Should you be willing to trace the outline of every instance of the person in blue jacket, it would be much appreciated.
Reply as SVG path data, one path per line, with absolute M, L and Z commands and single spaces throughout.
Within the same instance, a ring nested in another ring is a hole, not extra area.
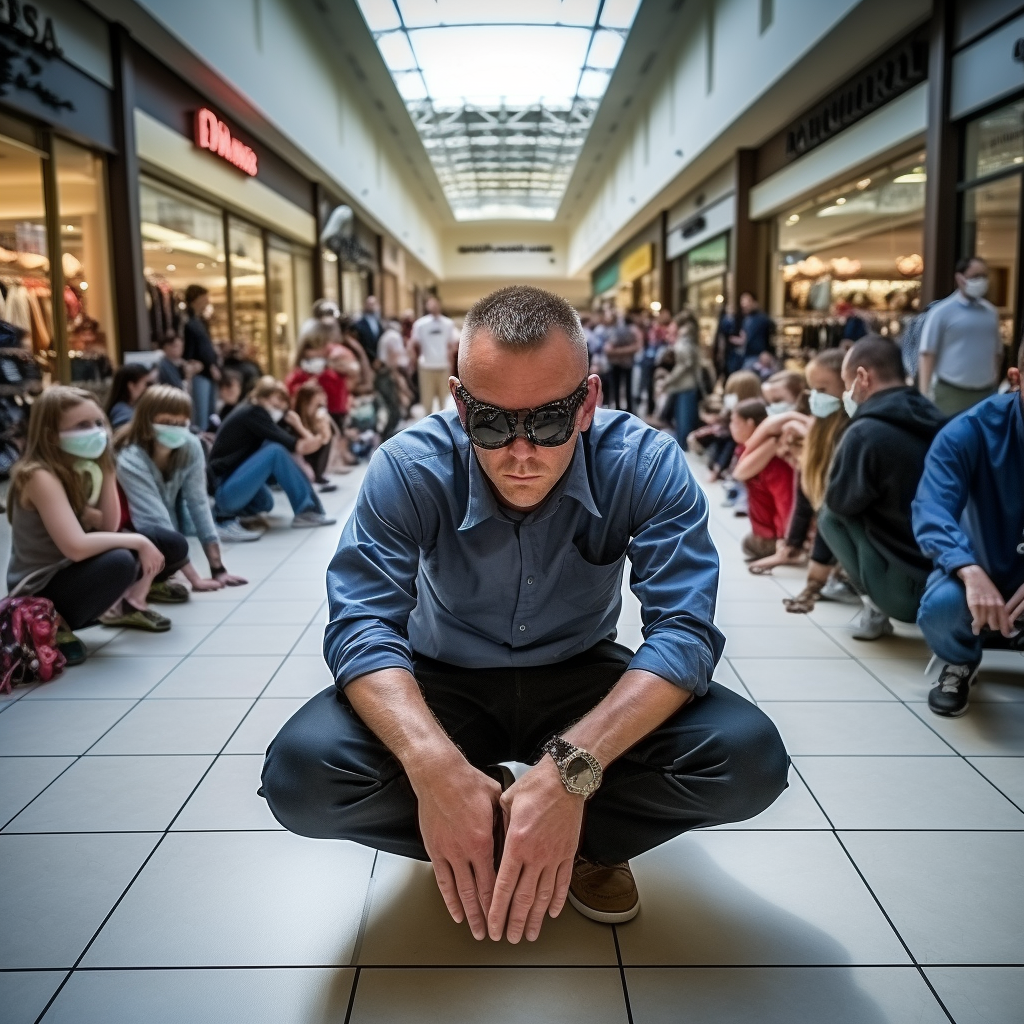
M 922 550 L 935 564 L 920 606 L 918 623 L 933 652 L 945 663 L 929 698 L 929 706 L 936 714 L 953 717 L 966 713 L 970 690 L 981 661 L 983 646 L 1024 650 L 1024 406 L 1020 386 L 1024 363 L 1024 348 L 1022 344 L 1019 367 L 1008 371 L 1014 390 L 984 400 L 952 421 L 938 434 L 926 460 L 925 468 L 912 509 L 914 533 Z

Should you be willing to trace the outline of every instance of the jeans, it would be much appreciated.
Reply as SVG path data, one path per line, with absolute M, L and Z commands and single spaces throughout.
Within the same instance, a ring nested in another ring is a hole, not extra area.
M 939 659 L 947 664 L 976 666 L 981 662 L 983 649 L 1001 649 L 1024 650 L 1024 639 L 1020 636 L 1008 639 L 998 632 L 984 629 L 976 636 L 971 629 L 972 616 L 967 604 L 964 584 L 956 577 L 937 569 L 929 576 L 918 614 L 918 624 L 930 648 Z M 1017 588 L 1009 588 L 1001 595 L 1007 601 Z
M 72 630 L 82 628 L 96 621 L 99 616 L 113 606 L 137 580 L 140 574 L 138 557 L 135 551 L 125 548 L 115 548 L 67 566 L 54 575 L 38 595 L 49 599 Z M 164 555 L 165 567 L 154 579 L 161 582 L 189 562 L 188 542 L 185 537 L 173 530 L 153 528 L 144 533 Z
M 588 801 L 580 852 L 592 862 L 610 864 L 627 860 L 691 829 L 750 818 L 769 806 L 787 786 L 788 756 L 775 726 L 762 710 L 714 681 L 706 695 L 687 704 L 607 769 L 601 789 Z M 416 797 L 400 763 L 354 713 L 344 696 L 332 686 L 309 700 L 282 728 L 268 749 L 261 791 L 278 821 L 292 832 L 309 837 L 343 839 L 414 859 L 428 860 L 419 830 Z M 537 762 L 543 742 L 594 708 L 627 669 L 632 651 L 606 640 L 580 655 L 554 665 L 520 669 L 466 669 L 415 656 L 415 675 L 432 712 L 472 765 L 482 768 L 504 761 Z
M 855 519 L 839 516 L 823 506 L 818 515 L 818 529 L 858 592 L 865 595 L 888 616 L 907 623 L 915 623 L 927 577 L 927 571 L 907 564 L 873 544 L 861 522 Z
M 193 409 L 192 416 L 192 422 L 199 430 L 204 431 L 208 429 L 210 417 L 214 411 L 215 405 L 216 386 L 211 379 L 202 375 L 196 375 L 191 380 Z
M 674 413 L 674 423 L 678 442 L 683 451 L 687 451 L 687 437 L 699 424 L 698 412 L 699 400 L 699 393 L 697 389 L 691 389 L 674 394 L 672 398 Z
M 305 475 L 284 446 L 274 441 L 265 441 L 257 451 L 246 459 L 216 487 L 214 516 L 221 521 L 240 515 L 270 512 L 275 500 L 266 482 L 273 476 L 285 492 L 295 515 L 313 509 L 323 510 Z

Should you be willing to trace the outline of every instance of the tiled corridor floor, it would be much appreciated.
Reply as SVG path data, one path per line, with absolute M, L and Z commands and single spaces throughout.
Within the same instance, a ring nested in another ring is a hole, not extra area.
M 428 867 L 347 844 L 302 839 L 281 831 L 256 793 L 263 751 L 281 722 L 331 679 L 320 656 L 325 568 L 340 530 L 274 531 L 258 543 L 226 551 L 227 565 L 252 583 L 168 608 L 175 629 L 163 636 L 90 629 L 91 660 L 54 683 L 14 694 L 0 713 L 0 969 L 0 1018 L 7 1024 L 172 1024 L 401 1024 L 416 1021 L 767 1024 L 1021 1024 L 1024 1001 L 1024 657 L 989 657 L 966 718 L 937 720 L 925 706 L 927 650 L 909 633 L 868 645 L 847 638 L 848 606 L 822 605 L 812 617 L 787 616 L 779 600 L 803 583 L 795 569 L 761 580 L 746 573 L 737 543 L 747 524 L 722 508 L 713 487 L 714 534 L 723 560 L 718 620 L 729 640 L 717 679 L 760 704 L 779 725 L 793 758 L 790 788 L 768 812 L 742 825 L 687 835 L 633 862 L 644 904 L 637 920 L 614 930 L 585 920 L 568 907 L 534 945 L 480 944 L 448 919 Z M 629 596 L 619 639 L 640 642 L 638 609 Z M 329 503 L 340 515 L 349 508 L 358 480 L 353 474 Z

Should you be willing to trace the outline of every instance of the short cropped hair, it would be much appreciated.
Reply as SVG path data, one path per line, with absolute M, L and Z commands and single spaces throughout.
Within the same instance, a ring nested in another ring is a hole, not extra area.
M 745 420 L 752 420 L 758 425 L 767 418 L 767 411 L 765 403 L 760 399 L 748 399 L 739 403 L 734 410 L 734 415 Z
M 987 266 L 986 261 L 980 256 L 974 254 L 963 257 L 955 263 L 955 272 L 958 274 L 964 274 L 970 267 L 973 263 L 978 262 Z
M 905 382 L 906 376 L 900 349 L 891 339 L 875 334 L 869 334 L 856 342 L 846 357 L 846 365 L 852 372 L 861 367 L 874 371 L 880 380 L 888 382 L 895 381 Z
M 464 347 L 478 332 L 485 331 L 503 348 L 521 351 L 540 346 L 554 329 L 563 332 L 583 358 L 587 359 L 587 346 L 579 315 L 574 307 L 558 295 L 532 286 L 516 285 L 500 289 L 481 299 L 472 306 L 464 319 L 462 341 Z

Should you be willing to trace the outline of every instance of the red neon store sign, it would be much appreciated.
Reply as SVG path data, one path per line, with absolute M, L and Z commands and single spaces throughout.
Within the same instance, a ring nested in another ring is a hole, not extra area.
M 197 146 L 215 153 L 240 170 L 250 176 L 257 175 L 257 155 L 251 148 L 232 136 L 228 126 L 207 108 L 201 108 L 196 112 L 194 141 Z

